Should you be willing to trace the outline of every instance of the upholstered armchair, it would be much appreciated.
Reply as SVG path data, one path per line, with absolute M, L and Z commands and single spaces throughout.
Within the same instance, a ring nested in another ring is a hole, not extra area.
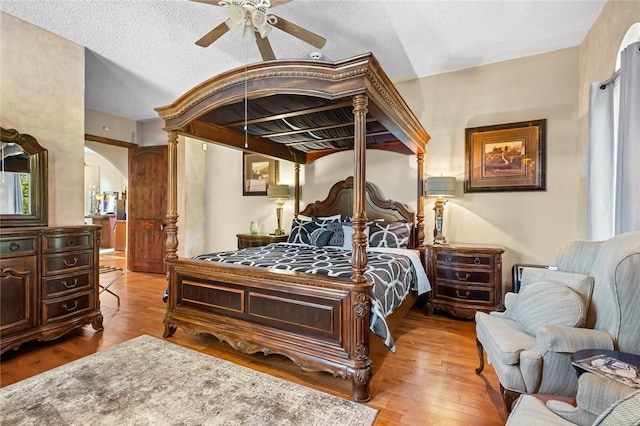
M 498 377 L 505 406 L 508 412 L 514 400 L 522 393 L 537 393 L 572 397 L 576 395 L 577 375 L 571 364 L 572 353 L 584 349 L 613 349 L 640 355 L 640 333 L 638 329 L 640 322 L 640 231 L 616 236 L 603 242 L 574 241 L 564 245 L 557 259 L 557 270 L 530 268 L 523 271 L 520 292 L 505 294 L 505 312 L 476 313 L 476 333 L 480 365 L 476 371 L 479 375 L 484 367 L 484 350 Z
M 579 425 L 597 425 L 630 426 L 640 424 L 640 391 L 612 380 L 592 374 L 587 373 L 580 376 L 578 386 L 575 406 L 559 400 L 550 399 L 546 403 L 534 395 L 523 395 L 515 402 L 513 410 L 507 420 L 506 426 Z

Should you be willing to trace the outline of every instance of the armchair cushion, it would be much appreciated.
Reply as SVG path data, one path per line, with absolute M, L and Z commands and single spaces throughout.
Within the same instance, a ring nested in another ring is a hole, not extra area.
M 547 325 L 562 325 L 572 327 L 580 327 L 585 323 L 587 312 L 583 300 L 575 291 L 562 284 L 550 282 L 538 282 L 526 286 L 518 296 L 516 306 L 516 319 L 521 328 L 531 335 L 535 335 L 540 327 Z
M 525 289 L 527 285 L 538 282 L 550 282 L 562 284 L 570 288 L 580 295 L 585 305 L 586 310 L 589 311 L 594 283 L 594 277 L 584 274 L 554 270 L 535 268 L 524 268 L 522 272 L 521 287 Z

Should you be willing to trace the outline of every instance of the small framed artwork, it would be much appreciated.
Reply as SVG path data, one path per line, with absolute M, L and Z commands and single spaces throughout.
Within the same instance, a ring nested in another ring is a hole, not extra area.
M 267 188 L 269 184 L 274 184 L 278 182 L 279 166 L 278 161 L 259 154 L 247 153 L 243 153 L 243 196 L 267 195 Z
M 465 129 L 465 173 L 464 192 L 530 191 L 546 190 L 546 119 L 530 121 L 472 128 Z

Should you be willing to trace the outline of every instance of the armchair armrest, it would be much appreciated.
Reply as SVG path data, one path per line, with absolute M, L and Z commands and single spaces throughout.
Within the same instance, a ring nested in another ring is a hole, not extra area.
M 541 347 L 553 352 L 573 353 L 580 350 L 587 349 L 614 349 L 613 344 L 613 339 L 606 331 L 554 325 L 548 325 L 540 328 L 536 334 L 537 346 Z
M 580 376 L 579 380 L 575 407 L 571 405 L 558 401 L 551 400 L 547 403 L 547 407 L 556 414 L 573 423 L 580 424 L 592 424 L 596 418 L 616 402 L 634 391 L 634 389 L 612 380 L 589 373 L 585 373 Z
M 502 318 L 515 319 L 515 312 L 514 312 L 518 294 L 511 292 L 507 292 L 504 296 L 504 302 L 505 310 L 501 312 L 496 311 L 490 312 L 490 315 L 500 317 Z

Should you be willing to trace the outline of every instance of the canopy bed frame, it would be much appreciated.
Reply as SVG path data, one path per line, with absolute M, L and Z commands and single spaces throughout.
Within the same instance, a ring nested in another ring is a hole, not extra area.
M 186 93 L 170 105 L 156 109 L 168 131 L 169 173 L 166 226 L 166 259 L 169 288 L 164 336 L 169 337 L 180 327 L 191 334 L 208 333 L 244 352 L 278 353 L 291 359 L 304 370 L 323 371 L 352 381 L 355 401 L 367 401 L 370 397 L 371 364 L 369 339 L 370 293 L 371 286 L 364 274 L 367 262 L 365 225 L 368 220 L 378 218 L 404 220 L 414 225 L 409 248 L 424 249 L 424 153 L 429 137 L 371 53 L 334 63 L 308 60 L 277 60 L 248 65 L 222 74 L 206 81 Z M 351 217 L 353 226 L 352 277 L 348 279 L 179 258 L 177 254 L 177 144 L 179 135 L 219 144 L 295 163 L 295 194 L 294 215 L 327 216 L 339 213 Z M 417 211 L 414 215 L 404 204 L 386 200 L 374 186 L 366 181 L 365 149 L 381 149 L 417 156 Z M 300 212 L 299 165 L 347 148 L 355 151 L 354 176 L 335 184 L 326 199 L 309 205 Z

